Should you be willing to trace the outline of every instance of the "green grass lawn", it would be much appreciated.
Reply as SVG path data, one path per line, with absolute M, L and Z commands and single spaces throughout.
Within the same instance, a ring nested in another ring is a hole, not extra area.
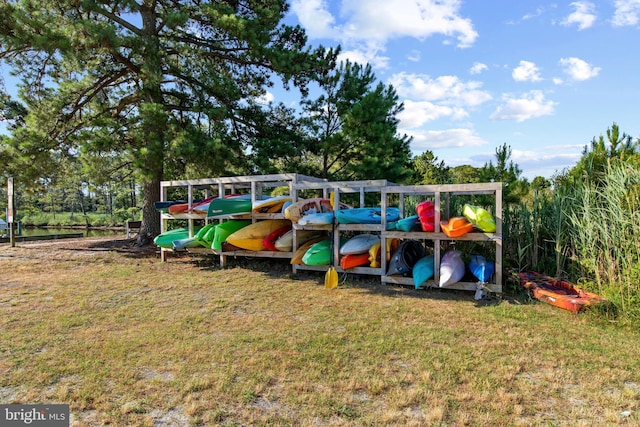
M 22 245 L 15 249 L 0 245 L 0 403 L 69 403 L 75 426 L 122 425 L 293 425 L 517 425 L 632 425 L 640 423 L 640 333 L 637 329 L 590 315 L 574 315 L 538 302 L 507 297 L 500 301 L 476 304 L 472 293 L 434 290 L 419 291 L 349 278 L 335 290 L 325 290 L 320 273 L 292 278 L 288 265 L 278 261 L 230 259 L 228 268 L 220 269 L 214 259 L 171 255 L 164 264 L 156 257 L 102 250 L 78 251 L 59 245 L 52 248 Z

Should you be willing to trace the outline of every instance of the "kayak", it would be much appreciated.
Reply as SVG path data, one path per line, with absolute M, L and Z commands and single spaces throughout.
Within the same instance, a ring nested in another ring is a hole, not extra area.
M 322 237 L 314 237 L 307 241 L 298 248 L 293 254 L 291 259 L 290 264 L 303 264 L 302 260 L 304 256 L 310 247 L 319 242 L 328 238 L 324 236 Z
M 281 212 L 284 204 L 292 200 L 292 196 L 275 196 L 264 200 L 256 201 L 252 206 L 252 212 L 257 213 L 277 213 Z
M 440 270 L 439 287 L 445 287 L 457 283 L 464 277 L 465 271 L 465 264 L 462 258 L 461 252 L 457 250 L 448 250 L 441 259 Z
M 469 263 L 469 268 L 473 274 L 479 282 L 487 283 L 495 271 L 495 263 L 487 260 L 484 256 L 475 254 L 471 256 L 471 259 Z
M 372 245 L 369 251 L 369 256 L 370 266 L 374 268 L 381 268 L 381 243 L 379 242 Z M 391 257 L 391 253 L 395 252 L 399 245 L 399 239 L 394 238 L 392 239 L 386 239 L 386 260 L 389 261 Z
M 238 214 L 251 213 L 252 205 L 251 196 L 247 195 L 238 196 L 223 198 L 218 198 L 211 201 L 206 214 L 207 218 L 214 218 L 222 216 Z
M 175 250 L 200 247 L 205 247 L 204 242 L 199 240 L 195 237 L 189 237 L 181 239 L 175 240 L 172 243 L 172 249 Z
M 233 245 L 246 250 L 255 251 L 262 251 L 266 249 L 263 243 L 264 239 L 271 233 L 287 225 L 290 225 L 290 221 L 283 219 L 270 219 L 253 223 L 236 231 L 227 237 L 226 241 Z
M 427 232 L 433 232 L 435 229 L 435 206 L 433 202 L 429 200 L 419 203 L 416 207 L 416 211 L 420 221 L 421 225 L 422 231 Z
M 335 212 L 337 222 L 341 224 L 380 224 L 382 219 L 381 208 L 377 207 L 366 207 L 362 208 L 340 209 Z M 399 219 L 400 212 L 399 208 L 391 207 L 386 208 L 386 222 L 393 222 Z
M 425 250 L 421 243 L 415 240 L 405 240 L 400 243 L 398 248 L 391 257 L 387 274 L 390 275 L 402 275 L 406 277 L 410 276 L 414 266 L 419 259 L 425 256 Z
M 293 245 L 293 238 L 294 230 L 289 230 L 277 240 L 274 245 L 277 250 L 287 252 L 291 252 Z M 320 237 L 323 232 L 316 230 L 297 230 L 296 235 L 298 246 L 302 245 L 304 243 L 314 237 Z
M 352 268 L 369 264 L 369 256 L 368 251 L 367 253 L 351 254 L 343 255 L 340 259 L 340 267 L 346 270 Z
M 158 201 L 154 202 L 154 206 L 157 211 L 163 213 L 168 213 L 168 210 L 170 206 L 178 204 L 185 204 L 188 202 L 184 200 L 179 200 L 181 201 Z
M 459 217 L 453 217 L 448 220 L 442 221 L 440 222 L 440 226 L 445 235 L 452 238 L 460 237 L 465 234 L 473 230 L 474 226 L 472 223 L 467 220 L 467 218 L 457 216 Z
M 592 306 L 608 302 L 605 298 L 597 294 L 583 290 L 571 282 L 550 277 L 536 272 L 528 271 L 522 271 L 518 273 L 522 285 L 531 292 L 535 298 L 539 300 L 560 308 L 573 312 L 582 312 Z
M 414 215 L 409 217 L 400 219 L 396 222 L 396 229 L 404 232 L 419 231 L 421 228 L 421 223 L 418 215 Z
M 182 239 L 189 238 L 189 228 L 179 228 L 173 230 L 167 231 L 159 235 L 154 238 L 154 244 L 162 248 L 173 249 L 173 241 Z
M 222 243 L 225 242 L 228 236 L 244 227 L 245 227 L 251 224 L 251 220 L 229 220 L 231 221 L 226 221 L 219 224 L 215 227 L 215 233 L 211 245 L 211 249 L 218 250 L 222 250 Z
M 325 212 L 321 213 L 305 214 L 296 222 L 301 225 L 327 225 L 333 223 L 334 216 L 334 212 Z
M 189 213 L 189 206 L 188 201 L 184 203 L 179 203 L 168 206 L 168 211 L 170 214 L 174 214 Z M 191 209 L 197 208 L 198 206 L 206 204 L 211 202 L 215 197 L 209 197 L 205 199 L 197 202 L 192 203 Z
M 422 258 L 417 261 L 413 268 L 413 281 L 415 289 L 419 289 L 423 283 L 430 279 L 434 276 L 434 254 L 429 254 Z
M 331 260 L 331 249 L 332 241 L 329 239 L 325 239 L 310 246 L 302 258 L 302 262 L 306 265 L 329 265 Z
M 306 215 L 320 213 L 334 212 L 330 199 L 320 198 L 313 198 L 298 201 L 288 206 L 284 211 L 284 217 L 294 222 L 299 222 L 300 219 Z M 348 208 L 348 206 L 341 203 L 341 207 Z
M 287 221 L 289 223 L 275 230 L 266 236 L 263 241 L 263 245 L 267 250 L 274 251 L 278 250 L 275 245 L 276 241 L 289 231 L 292 231 L 292 227 L 291 222 Z
M 491 214 L 486 210 L 480 207 L 474 206 L 469 204 L 465 204 L 463 210 L 463 215 L 475 226 L 481 230 L 486 233 L 492 233 L 496 232 L 496 225 L 495 220 Z
M 372 245 L 380 242 L 380 238 L 378 236 L 371 234 L 359 234 L 348 240 L 345 244 L 341 246 L 340 251 L 339 251 L 341 255 L 358 254 L 368 254 L 369 251 Z

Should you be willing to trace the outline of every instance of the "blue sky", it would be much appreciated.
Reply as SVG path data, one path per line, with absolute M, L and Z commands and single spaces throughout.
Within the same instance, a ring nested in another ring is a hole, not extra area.
M 616 122 L 621 130 L 636 138 L 640 136 L 640 124 L 638 95 L 640 87 L 640 0 L 541 2 L 518 0 L 457 1 L 453 0 L 293 0 L 287 22 L 305 27 L 311 45 L 342 46 L 342 59 L 371 64 L 378 80 L 394 86 L 405 106 L 400 117 L 400 132 L 413 136 L 412 151 L 417 155 L 429 149 L 449 166 L 465 164 L 479 166 L 495 158 L 495 149 L 505 143 L 512 147 L 512 157 L 529 180 L 539 175 L 549 178 L 557 171 L 576 164 L 585 146 Z M 274 90 L 272 100 L 286 102 L 285 96 Z
M 342 59 L 371 64 L 378 80 L 394 86 L 405 106 L 398 130 L 413 137 L 412 150 L 416 156 L 429 149 L 449 166 L 467 164 L 478 167 L 495 158 L 495 149 L 505 143 L 512 147 L 512 159 L 523 169 L 523 176 L 530 180 L 539 175 L 549 178 L 557 171 L 576 165 L 585 146 L 616 122 L 625 133 L 640 138 L 639 92 L 640 86 L 640 0 L 536 2 L 527 0 L 290 0 L 291 9 L 285 23 L 299 24 L 305 28 L 311 45 L 342 46 Z M 280 91 L 277 84 L 265 99 L 295 106 L 299 99 L 298 93 Z M 16 95 L 6 67 L 0 70 L 9 92 Z

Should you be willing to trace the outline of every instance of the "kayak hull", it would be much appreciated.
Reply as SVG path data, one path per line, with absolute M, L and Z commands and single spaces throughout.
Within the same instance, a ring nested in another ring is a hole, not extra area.
M 339 251 L 341 255 L 358 254 L 367 254 L 372 246 L 373 245 L 380 242 L 380 238 L 372 234 L 359 234 L 348 240 L 345 244 L 341 246 L 340 251 Z M 367 257 L 368 260 L 368 254 Z
M 486 233 L 492 233 L 496 232 L 496 224 L 495 220 L 491 214 L 486 210 L 480 207 L 474 206 L 469 204 L 465 204 L 463 208 L 463 215 L 473 224 L 482 231 Z
M 446 252 L 442 258 L 440 266 L 440 270 L 439 287 L 445 287 L 457 283 L 464 277 L 466 267 L 464 261 L 463 262 L 461 252 L 456 250 L 451 250 Z
M 340 267 L 346 270 L 348 269 L 366 265 L 369 265 L 369 256 L 368 252 L 366 253 L 352 254 L 348 254 L 341 257 L 340 262 Z
M 252 202 L 250 196 L 234 196 L 236 197 L 220 198 L 212 200 L 209 204 L 207 212 L 207 218 L 214 218 L 223 216 L 250 213 L 252 209 Z
M 488 282 L 493 275 L 495 271 L 495 263 L 487 260 L 484 256 L 480 255 L 472 255 L 469 264 L 469 268 L 473 274 L 479 281 L 484 283 Z
M 518 273 L 520 281 L 524 288 L 528 289 L 533 295 L 537 299 L 559 308 L 574 312 L 581 312 L 597 304 L 602 304 L 608 302 L 605 298 L 597 294 L 583 290 L 571 282 L 550 277 L 536 272 L 528 271 L 522 271 Z
M 472 231 L 475 226 L 464 217 L 453 217 L 448 220 L 440 222 L 440 226 L 445 235 L 449 237 L 454 238 L 460 237 Z
M 397 250 L 392 255 L 390 260 L 387 275 L 401 275 L 406 277 L 411 276 L 414 265 L 419 259 L 425 256 L 425 250 L 421 243 L 415 240 L 403 240 L 400 244 Z
M 412 275 L 415 289 L 418 289 L 428 280 L 434 277 L 434 254 L 429 254 L 424 257 L 418 260 L 414 266 Z
M 281 219 L 271 219 L 253 223 L 233 233 L 227 237 L 226 241 L 234 246 L 251 251 L 263 251 L 268 249 L 263 244 L 265 237 L 266 237 L 273 232 L 291 223 L 287 220 Z
M 243 228 L 251 224 L 251 220 L 230 220 L 217 225 L 215 228 L 215 232 L 213 240 L 211 245 L 211 249 L 216 250 L 223 250 L 222 245 L 230 235 Z
M 382 220 L 381 212 L 381 208 L 377 207 L 363 208 L 340 209 L 335 212 L 337 222 L 341 224 L 380 224 Z M 388 207 L 386 210 L 386 218 L 387 222 L 393 222 L 398 220 L 400 212 L 398 208 L 392 207 Z

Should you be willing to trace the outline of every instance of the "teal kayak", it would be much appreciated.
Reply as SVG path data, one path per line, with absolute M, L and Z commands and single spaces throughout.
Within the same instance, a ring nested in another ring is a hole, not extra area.
M 335 214 L 338 223 L 343 224 L 380 224 L 382 219 L 381 208 L 377 207 L 366 207 L 364 208 L 359 208 L 343 209 L 337 210 Z M 400 212 L 398 208 L 392 207 L 388 207 L 386 210 L 386 222 L 396 222 L 399 218 Z
M 413 268 L 413 280 L 415 289 L 419 289 L 423 283 L 430 279 L 434 276 L 434 254 L 429 254 L 417 261 Z
M 331 260 L 331 248 L 332 244 L 331 240 L 327 239 L 314 244 L 310 247 L 302 258 L 302 262 L 306 265 L 329 265 Z

